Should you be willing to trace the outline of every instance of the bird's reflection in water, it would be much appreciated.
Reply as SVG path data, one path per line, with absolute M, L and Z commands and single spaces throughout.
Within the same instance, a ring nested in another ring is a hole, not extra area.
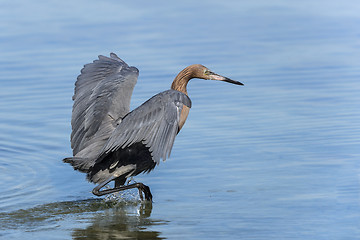
M 106 201 L 102 199 L 89 199 L 87 200 L 58 202 L 47 204 L 24 210 L 22 209 L 16 211 L 4 213 L 0 213 L 0 230 L 5 230 L 4 235 L 7 232 L 11 233 L 11 229 L 21 229 L 26 232 L 36 232 L 46 226 L 50 229 L 66 231 L 75 239 L 163 239 L 160 232 L 152 230 L 151 226 L 165 224 L 169 223 L 167 221 L 151 219 L 152 206 L 152 202 L 141 202 L 136 200 L 130 201 L 126 200 L 118 201 Z M 51 231 L 49 231 L 48 239 L 51 239 Z
M 150 218 L 152 209 L 152 205 L 149 201 L 145 203 L 133 204 L 125 204 L 117 205 L 116 207 L 108 209 L 100 213 L 94 214 L 91 220 L 91 224 L 84 228 L 73 229 L 72 235 L 73 239 L 144 239 L 164 239 L 159 235 L 162 233 L 148 229 L 152 226 L 160 224 L 166 224 L 166 222 L 161 220 L 154 220 Z

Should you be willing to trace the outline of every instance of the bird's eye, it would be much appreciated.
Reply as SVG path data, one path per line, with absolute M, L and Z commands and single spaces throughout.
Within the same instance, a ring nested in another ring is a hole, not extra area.
M 205 75 L 208 75 L 212 72 L 207 69 L 205 69 L 204 72 Z

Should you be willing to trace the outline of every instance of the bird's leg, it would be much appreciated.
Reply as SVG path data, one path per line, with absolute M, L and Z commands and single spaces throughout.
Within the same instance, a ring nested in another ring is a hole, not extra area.
M 114 177 L 111 177 L 105 181 L 102 182 L 98 185 L 92 190 L 92 193 L 97 196 L 101 196 L 107 194 L 106 192 L 112 189 L 100 190 L 100 189 L 104 187 L 107 184 L 113 180 L 114 180 Z M 115 183 L 116 185 L 116 180 Z
M 131 177 L 127 180 L 126 185 L 128 185 L 132 182 L 136 183 L 136 181 L 132 178 L 134 177 Z
M 140 196 L 140 199 L 143 200 L 143 195 L 141 194 L 144 194 L 145 200 L 152 201 L 152 195 L 149 187 L 145 185 L 142 183 L 136 183 L 124 186 L 117 186 L 116 180 L 115 183 L 116 187 L 115 187 L 111 189 L 99 190 L 103 187 L 108 183 L 113 180 L 115 179 L 113 178 L 112 177 L 107 180 L 101 183 L 92 190 L 92 193 L 97 196 L 101 196 L 112 193 L 130 189 L 134 188 L 138 188 Z
M 114 187 L 116 188 L 121 186 L 124 185 L 125 185 L 126 179 L 127 178 L 117 178 L 113 181 L 115 181 Z

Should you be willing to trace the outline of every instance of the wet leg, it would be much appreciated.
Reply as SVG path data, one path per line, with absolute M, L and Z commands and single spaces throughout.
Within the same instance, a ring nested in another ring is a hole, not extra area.
M 97 196 L 101 196 L 112 193 L 130 189 L 134 188 L 138 188 L 141 200 L 143 200 L 143 194 L 145 199 L 145 200 L 152 201 L 152 195 L 149 187 L 145 185 L 142 183 L 136 183 L 124 186 L 119 186 L 119 182 L 116 182 L 115 180 L 115 187 L 111 189 L 100 190 L 106 185 L 106 184 L 115 179 L 111 178 L 101 183 L 93 189 L 92 193 Z

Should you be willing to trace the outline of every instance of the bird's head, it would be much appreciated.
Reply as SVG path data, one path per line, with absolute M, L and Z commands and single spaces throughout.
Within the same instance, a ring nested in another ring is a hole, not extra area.
M 244 85 L 243 83 L 233 80 L 215 73 L 211 71 L 207 68 L 204 66 L 200 64 L 195 64 L 187 67 L 180 72 L 176 77 L 173 82 L 171 86 L 172 89 L 177 90 L 183 92 L 187 94 L 186 86 L 190 79 L 195 78 L 203 79 L 208 80 L 215 80 L 222 81 L 238 85 Z

